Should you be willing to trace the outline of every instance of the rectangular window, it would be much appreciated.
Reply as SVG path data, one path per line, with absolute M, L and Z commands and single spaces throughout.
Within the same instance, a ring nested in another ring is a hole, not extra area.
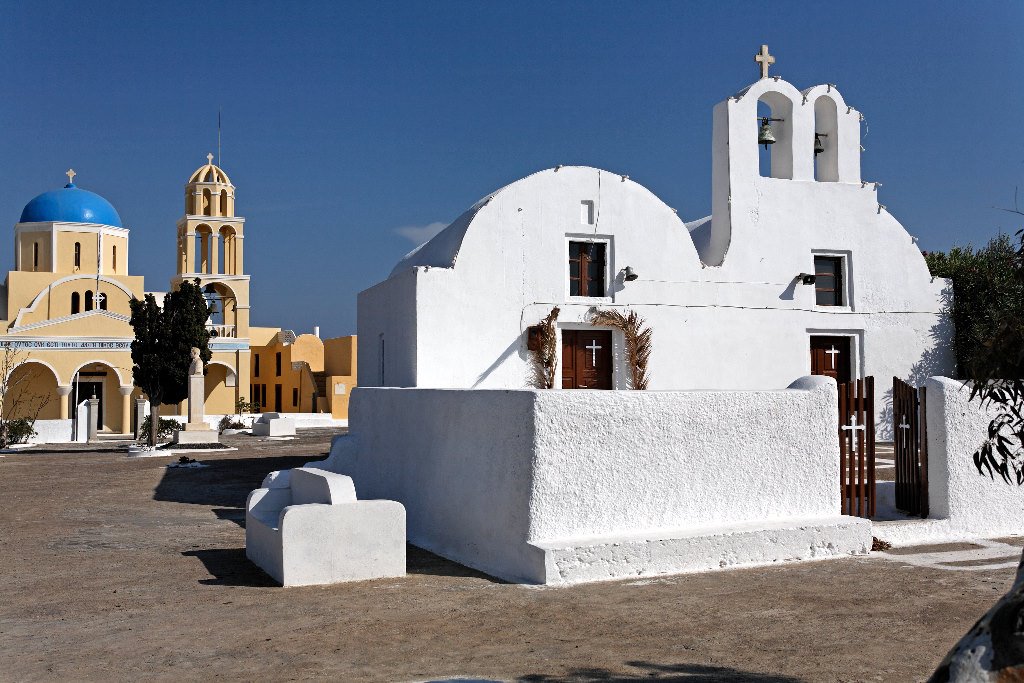
M 116 274 L 117 266 L 117 249 L 115 244 L 112 248 L 112 269 Z
M 265 408 L 267 405 L 267 384 L 261 384 L 261 405 Z
M 282 366 L 282 362 L 281 353 L 277 351 L 276 356 L 276 376 L 281 376 Z
M 606 244 L 589 242 L 569 242 L 569 296 L 598 297 L 604 297 L 606 293 L 605 281 L 606 259 Z
M 293 407 L 298 407 L 299 403 L 299 391 L 297 388 L 293 388 L 292 397 L 292 401 Z
M 254 376 L 259 378 L 260 372 L 260 358 L 259 354 L 254 354 L 253 359 L 254 357 Z
M 77 241 L 74 246 L 74 267 L 77 269 L 81 267 L 81 244 Z
M 814 261 L 816 279 L 815 284 L 816 304 L 820 306 L 841 306 L 845 305 L 843 298 L 844 281 L 843 266 L 843 261 L 842 257 L 822 256 L 815 256 Z
M 34 241 L 33 246 L 33 270 L 37 271 L 39 267 L 39 243 Z

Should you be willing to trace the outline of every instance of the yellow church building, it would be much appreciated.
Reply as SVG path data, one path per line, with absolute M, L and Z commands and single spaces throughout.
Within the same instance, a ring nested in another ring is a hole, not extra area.
M 100 431 L 123 434 L 133 433 L 133 401 L 142 396 L 132 381 L 130 299 L 144 297 L 144 277 L 129 274 L 129 232 L 108 200 L 75 184 L 73 169 L 65 187 L 38 195 L 25 206 L 15 229 L 15 269 L 10 271 L 0 293 L 0 342 L 15 351 L 20 362 L 7 384 L 22 381 L 28 393 L 44 402 L 37 416 L 37 428 L 48 441 L 70 440 L 76 405 L 92 396 L 98 398 Z M 355 382 L 355 341 L 350 337 L 347 366 L 340 340 L 321 341 L 318 361 L 316 343 L 305 341 L 293 350 L 278 328 L 250 327 L 250 277 L 244 269 L 244 218 L 235 214 L 235 188 L 225 172 L 208 160 L 192 174 L 185 188 L 185 213 L 177 224 L 177 268 L 170 287 L 176 288 L 182 281 L 198 279 L 213 310 L 208 324 L 212 357 L 206 372 L 206 411 L 208 415 L 233 414 L 238 398 L 260 400 L 264 410 L 279 408 L 279 412 L 326 412 L 341 420 L 347 417 L 347 393 Z M 251 350 L 255 344 L 269 357 L 257 375 L 284 352 L 288 371 L 260 381 L 261 395 L 254 394 L 251 377 L 257 369 Z M 268 405 L 266 386 L 271 386 L 273 405 Z M 333 389 L 346 399 L 332 401 Z M 163 415 L 175 414 L 174 408 L 163 408 Z M 186 402 L 176 412 L 187 414 Z M 337 349 L 325 357 L 323 348 Z

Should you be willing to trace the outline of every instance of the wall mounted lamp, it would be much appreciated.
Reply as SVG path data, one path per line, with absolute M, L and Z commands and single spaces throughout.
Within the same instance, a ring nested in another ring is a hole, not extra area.
M 804 273 L 800 273 L 796 278 L 801 281 L 802 284 L 807 285 L 814 285 L 816 282 L 816 275 L 812 274 Z
M 638 279 L 638 275 L 631 266 L 627 266 L 624 270 L 624 275 L 623 277 L 624 281 L 630 282 L 634 281 Z

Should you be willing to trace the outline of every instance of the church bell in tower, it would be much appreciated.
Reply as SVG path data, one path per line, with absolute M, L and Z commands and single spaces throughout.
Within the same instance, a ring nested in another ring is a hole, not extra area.
M 773 119 L 765 117 L 760 120 L 762 121 L 758 137 L 758 144 L 763 145 L 766 150 L 768 145 L 775 144 L 776 140 L 771 127 L 770 122 L 778 119 Z

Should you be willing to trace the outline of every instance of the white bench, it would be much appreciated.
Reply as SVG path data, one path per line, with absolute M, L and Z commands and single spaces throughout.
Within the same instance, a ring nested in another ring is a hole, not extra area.
M 264 484 L 270 488 L 255 489 L 249 495 L 246 506 L 246 557 L 284 586 L 324 584 L 387 577 L 404 576 L 406 572 L 406 516 L 404 506 L 398 502 L 385 500 L 358 501 L 351 477 L 307 467 L 268 477 Z
M 295 436 L 296 432 L 296 420 L 282 416 L 278 413 L 264 413 L 260 417 L 252 426 L 252 434 L 255 436 Z

